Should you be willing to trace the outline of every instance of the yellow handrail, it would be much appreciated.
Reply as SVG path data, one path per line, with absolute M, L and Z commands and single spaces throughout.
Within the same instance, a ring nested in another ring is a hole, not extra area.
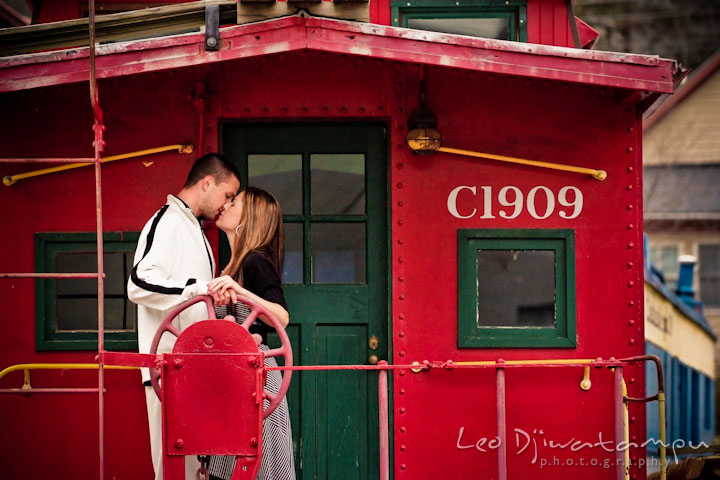
M 485 153 L 446 147 L 441 147 L 436 150 L 442 152 L 488 159 L 506 162 L 534 166 L 544 168 L 587 174 L 598 180 L 603 181 L 607 178 L 607 171 L 581 167 L 526 159 Z
M 119 160 L 149 155 L 162 152 L 176 150 L 180 153 L 184 154 L 188 154 L 192 153 L 194 149 L 193 145 L 187 144 L 183 145 L 179 144 L 148 149 L 111 156 L 101 159 L 101 163 L 106 163 Z M 80 162 L 43 169 L 3 177 L 3 185 L 10 186 L 20 180 L 47 174 L 54 173 L 71 169 L 92 165 L 93 163 Z
M 29 385 L 29 370 L 97 370 L 100 366 L 97 364 L 67 363 L 30 363 L 26 364 L 19 364 L 8 367 L 1 371 L 0 372 L 0 380 L 9 373 L 20 370 L 24 371 L 25 384 Z M 107 365 L 103 368 L 108 369 L 133 370 L 139 367 L 125 366 L 117 366 Z

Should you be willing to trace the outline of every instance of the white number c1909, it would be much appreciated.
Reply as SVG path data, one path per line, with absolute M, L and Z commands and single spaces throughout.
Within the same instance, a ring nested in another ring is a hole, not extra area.
M 495 213 L 504 219 L 514 219 L 521 215 L 524 209 L 535 219 L 547 219 L 555 213 L 557 203 L 560 207 L 557 213 L 563 219 L 575 219 L 581 214 L 583 207 L 583 194 L 577 187 L 571 186 L 562 187 L 556 196 L 552 190 L 545 186 L 535 186 L 525 195 L 517 186 L 505 186 L 499 189 L 495 198 L 492 186 L 480 186 L 482 197 L 482 213 L 478 218 L 483 219 L 492 219 L 497 218 Z M 458 198 L 465 189 L 469 192 L 461 195 L 466 198 L 471 193 L 473 198 L 478 197 L 478 187 L 462 185 L 452 189 L 447 198 L 447 207 L 450 214 L 458 219 L 468 219 L 474 217 L 478 214 L 478 208 L 464 209 L 462 214 L 458 209 Z M 501 206 L 498 210 L 494 204 L 494 200 Z M 537 201 L 544 196 L 545 202 Z M 538 203 L 543 206 L 538 212 Z

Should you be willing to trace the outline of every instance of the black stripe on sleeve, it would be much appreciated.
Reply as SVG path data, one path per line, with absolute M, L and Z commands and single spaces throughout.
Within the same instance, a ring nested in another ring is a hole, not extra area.
M 176 288 L 153 285 L 141 280 L 137 275 L 137 269 L 140 263 L 147 255 L 151 249 L 155 233 L 158 223 L 169 207 L 169 205 L 165 205 L 159 210 L 154 219 L 147 237 L 147 243 L 142 259 L 132 268 L 131 277 L 132 281 L 138 286 L 146 290 L 158 293 L 179 295 L 183 293 L 184 288 Z

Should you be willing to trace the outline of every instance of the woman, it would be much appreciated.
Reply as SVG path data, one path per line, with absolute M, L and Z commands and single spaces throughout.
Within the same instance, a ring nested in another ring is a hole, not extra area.
M 216 224 L 227 236 L 231 247 L 231 260 L 220 276 L 209 283 L 208 290 L 215 300 L 217 317 L 222 319 L 228 314 L 234 315 L 240 324 L 249 314 L 251 310 L 241 303 L 236 303 L 236 296 L 240 294 L 261 305 L 277 318 L 284 328 L 289 324 L 289 316 L 280 281 L 283 252 L 283 230 L 281 209 L 276 199 L 266 191 L 253 187 L 249 187 L 225 205 Z M 263 423 L 263 455 L 257 479 L 267 480 L 295 479 L 291 431 L 287 402 L 285 399 Z M 208 472 L 215 478 L 230 479 L 234 465 L 234 457 L 211 457 Z M 274 330 L 269 326 L 269 320 L 262 316 L 249 328 L 258 342 L 261 336 L 260 350 L 268 350 L 267 333 Z M 278 392 L 282 379 L 279 371 L 273 370 L 267 372 L 267 389 L 274 394 Z M 265 366 L 278 366 L 274 358 L 265 358 Z

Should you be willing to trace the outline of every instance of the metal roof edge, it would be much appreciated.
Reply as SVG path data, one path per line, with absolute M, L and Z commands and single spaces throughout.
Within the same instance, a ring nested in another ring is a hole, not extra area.
M 394 61 L 428 64 L 437 66 L 545 79 L 641 91 L 671 92 L 675 65 L 673 61 L 650 56 L 588 51 L 577 49 L 477 38 L 311 16 L 302 13 L 220 29 L 221 47 L 216 53 L 203 50 L 204 34 L 192 33 L 101 45 L 97 48 L 98 62 L 98 79 L 258 56 L 301 49 L 315 50 L 388 59 Z M 0 92 L 71 83 L 86 80 L 88 47 L 0 58 Z M 50 62 L 63 66 L 56 72 L 48 72 Z

